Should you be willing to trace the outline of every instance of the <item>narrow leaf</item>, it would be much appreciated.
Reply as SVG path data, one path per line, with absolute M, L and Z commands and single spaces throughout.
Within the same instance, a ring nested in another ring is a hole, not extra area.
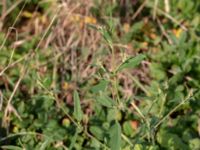
M 121 127 L 119 123 L 117 122 L 111 127 L 110 134 L 111 139 L 110 144 L 111 150 L 120 150 L 121 144 Z
M 97 98 L 97 102 L 106 107 L 111 107 L 115 105 L 115 103 L 110 97 L 103 94 L 101 96 Z
M 44 150 L 48 148 L 46 147 L 53 141 L 49 139 L 48 139 L 46 140 L 42 143 L 42 144 L 40 148 L 40 150 Z
M 74 105 L 74 114 L 73 114 L 75 118 L 79 121 L 81 121 L 83 117 L 83 113 L 81 109 L 80 100 L 79 95 L 77 91 L 74 91 L 73 95 Z
M 104 130 L 100 127 L 102 126 L 91 126 L 89 129 L 90 131 L 97 139 L 102 140 L 103 140 L 104 134 Z
M 101 80 L 98 84 L 92 87 L 91 90 L 93 93 L 97 93 L 101 91 L 104 91 L 108 84 L 108 81 L 104 80 Z
M 105 28 L 101 28 L 100 31 L 105 41 L 110 44 L 112 43 L 112 37 L 110 32 L 108 32 L 110 31 Z
M 9 145 L 3 145 L 5 146 L 1 146 L 0 148 L 10 150 L 22 150 L 23 148 L 17 146 Z
M 117 72 L 127 68 L 134 68 L 138 66 L 141 62 L 143 60 L 144 60 L 145 56 L 146 55 L 140 54 L 135 57 L 128 58 L 127 60 L 126 60 L 118 67 Z

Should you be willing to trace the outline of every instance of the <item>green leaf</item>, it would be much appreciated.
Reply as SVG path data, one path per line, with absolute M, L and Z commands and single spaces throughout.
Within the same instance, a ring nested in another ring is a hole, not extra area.
M 5 149 L 10 150 L 22 150 L 23 148 L 17 146 L 9 145 L 3 145 L 5 146 L 1 146 L 1 148 L 7 150 Z
M 126 135 L 131 136 L 134 132 L 133 128 L 131 126 L 131 122 L 129 121 L 127 121 L 123 123 L 123 130 Z
M 148 150 L 159 150 L 160 148 L 156 145 L 152 145 L 148 147 Z
M 185 150 L 189 149 L 188 146 L 189 145 L 186 145 L 178 135 L 173 133 L 169 133 L 168 131 L 163 129 L 164 130 L 160 130 L 157 135 L 157 141 L 163 148 L 170 149 L 178 149 Z
M 42 144 L 40 148 L 40 150 L 44 150 L 47 149 L 47 145 L 48 147 L 53 140 L 49 139 L 46 139 Z
M 93 93 L 97 93 L 101 91 L 104 91 L 106 88 L 108 84 L 108 81 L 104 80 L 101 80 L 98 84 L 92 87 L 91 90 Z
M 119 109 L 115 108 L 114 109 L 110 108 L 107 113 L 107 117 L 106 115 L 107 119 L 107 121 L 110 121 L 108 122 L 115 120 L 120 120 L 121 118 L 121 111 L 120 113 Z
M 119 123 L 117 121 L 111 128 L 110 133 L 111 141 L 110 139 L 110 144 L 111 150 L 120 150 L 121 144 L 121 127 Z
M 97 102 L 106 107 L 111 107 L 115 105 L 115 101 L 114 103 L 113 98 L 112 100 L 109 96 L 102 94 L 101 96 L 97 98 Z
M 166 78 L 166 73 L 162 65 L 163 64 L 155 63 L 152 62 L 150 65 L 150 68 L 151 76 L 157 80 L 162 80 Z
M 179 42 L 180 45 L 183 45 L 186 41 L 187 37 L 187 33 L 186 32 L 182 32 L 180 35 Z
M 83 117 L 83 113 L 81 109 L 80 100 L 79 95 L 77 91 L 74 91 L 73 95 L 74 105 L 74 113 L 73 114 L 75 118 L 79 121 L 81 121 Z
M 195 150 L 199 150 L 200 148 L 200 139 L 199 138 L 195 138 L 190 140 L 189 141 L 189 145 L 190 149 Z
M 79 131 L 78 133 L 78 129 L 77 129 L 74 136 L 71 138 L 71 143 L 69 147 L 69 150 L 71 150 L 74 146 L 76 142 L 78 135 Z
M 134 146 L 134 150 L 143 150 L 145 148 L 141 145 L 143 144 L 137 144 Z
M 117 69 L 116 72 L 120 71 L 124 69 L 130 68 L 134 68 L 140 64 L 143 59 L 144 61 L 144 59 L 146 56 L 142 54 L 140 54 L 135 57 L 133 57 L 129 58 L 122 63 Z
M 100 28 L 100 31 L 104 39 L 108 44 L 112 44 L 112 37 L 111 32 L 108 32 L 110 31 L 105 28 Z
M 54 99 L 50 96 L 45 96 L 45 95 L 41 97 L 41 100 L 43 100 L 43 104 L 42 105 L 45 110 L 48 110 L 51 106 L 52 108 L 53 102 L 54 104 Z
M 97 126 L 91 126 L 89 129 L 90 131 L 97 139 L 102 140 L 103 140 L 104 135 L 104 131 L 101 127 Z

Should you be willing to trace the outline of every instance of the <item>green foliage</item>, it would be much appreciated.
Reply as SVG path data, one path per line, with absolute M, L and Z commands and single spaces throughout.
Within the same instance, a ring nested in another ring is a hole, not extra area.
M 2 146 L 3 149 L 12 150 L 21 150 L 24 149 L 17 146 L 7 145 Z
M 117 104 L 109 97 L 110 96 L 104 95 L 103 93 L 101 94 L 100 95 L 96 100 L 97 102 L 103 106 L 110 107 L 112 107 Z
M 106 88 L 109 82 L 103 79 L 104 80 L 100 80 L 100 82 L 92 87 L 91 90 L 93 93 L 97 93 L 101 91 L 103 92 Z
M 117 70 L 117 72 L 127 68 L 134 68 L 141 63 L 141 62 L 145 57 L 145 56 L 141 54 L 135 57 L 129 58 L 122 63 L 117 69 L 116 72 Z
M 81 121 L 83 117 L 83 113 L 81 108 L 80 99 L 77 91 L 74 91 L 73 97 L 74 101 L 74 115 L 75 119 L 76 119 L 80 122 Z
M 120 149 L 121 145 L 121 128 L 119 123 L 117 122 L 111 127 L 110 132 L 110 139 L 111 137 L 110 144 L 111 150 L 120 150 L 121 148 Z
M 55 1 L 29 0 L 22 11 L 37 15 L 28 19 L 20 16 L 15 27 L 18 32 L 17 40 L 13 32 L 6 38 L 6 32 L 18 15 L 25 1 L 17 5 L 13 9 L 0 24 L 4 23 L 0 35 L 0 149 L 11 150 L 31 149 L 52 150 L 56 149 L 61 150 L 65 149 L 78 150 L 99 150 L 103 149 L 120 150 L 196 150 L 200 149 L 199 131 L 200 100 L 200 27 L 199 11 L 200 5 L 199 0 L 169 0 L 167 5 L 164 0 L 156 4 L 156 0 L 146 2 L 142 1 L 127 0 L 122 2 L 94 0 L 94 4 L 88 4 L 88 8 L 82 8 L 82 1 L 71 1 L 67 4 L 76 4 L 68 7 L 73 8 L 70 17 L 66 19 L 63 14 L 57 15 L 54 23 L 50 18 L 55 15 L 51 7 L 56 5 L 60 8 L 65 6 L 65 1 L 61 4 Z M 41 34 L 37 34 L 35 27 L 46 29 L 51 21 L 52 25 L 47 35 L 41 40 Z M 96 23 L 92 24 L 83 22 L 91 19 L 89 9 L 94 16 Z M 28 33 L 23 32 L 28 23 L 32 23 L 33 19 L 35 24 L 30 29 Z M 15 1 L 7 0 L 6 8 L 11 8 Z M 2 12 L 3 4 L 0 4 L 0 11 Z M 168 5 L 170 12 L 166 11 Z M 69 18 L 74 18 L 71 23 Z M 38 50 L 34 51 L 37 46 Z
M 164 148 L 169 149 L 181 149 L 185 150 L 183 149 L 187 150 L 188 148 L 189 147 L 185 144 L 184 143 L 181 139 L 181 138 L 176 135 L 176 134 L 165 132 L 167 131 L 162 131 L 162 130 L 158 133 L 157 138 L 157 140 L 160 145 Z

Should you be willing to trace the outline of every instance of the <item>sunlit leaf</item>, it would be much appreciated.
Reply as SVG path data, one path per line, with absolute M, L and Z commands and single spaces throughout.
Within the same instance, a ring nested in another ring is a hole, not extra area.
M 105 80 L 101 80 L 100 82 L 91 88 L 91 90 L 93 93 L 97 93 L 101 91 L 104 91 L 108 84 L 108 81 Z
M 16 146 L 9 145 L 5 145 L 0 147 L 3 149 L 10 150 L 23 150 L 23 148 Z
M 138 66 L 141 62 L 143 59 L 144 61 L 145 55 L 141 54 L 139 55 L 138 55 L 135 57 L 128 58 L 127 60 L 126 60 L 118 67 L 117 72 L 123 70 L 123 69 L 134 68 Z

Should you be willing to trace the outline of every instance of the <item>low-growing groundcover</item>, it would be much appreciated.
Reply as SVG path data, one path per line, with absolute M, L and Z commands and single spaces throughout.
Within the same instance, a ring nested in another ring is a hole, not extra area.
M 34 149 L 49 150 L 53 149 L 92 150 L 100 149 L 123 150 L 200 150 L 200 145 L 200 62 L 200 0 L 121 0 L 116 1 L 90 0 L 85 1 L 77 0 L 50 1 L 42 0 L 1 0 L 0 5 L 0 91 L 0 148 L 7 150 Z

